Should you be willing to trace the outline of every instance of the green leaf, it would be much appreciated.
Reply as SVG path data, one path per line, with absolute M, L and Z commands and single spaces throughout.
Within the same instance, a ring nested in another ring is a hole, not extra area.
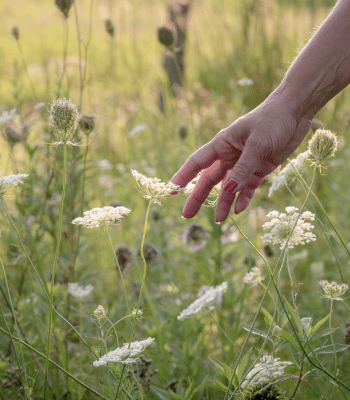
M 282 330 L 279 334 L 279 336 L 291 344 L 295 347 L 297 351 L 302 352 L 302 351 L 298 342 L 290 333 L 284 330 Z
M 302 327 L 306 338 L 310 333 L 311 329 L 311 325 L 312 319 L 311 317 L 305 317 L 300 320 Z
M 250 331 L 254 334 L 261 336 L 268 339 L 273 342 L 268 336 L 267 334 L 260 330 L 255 328 L 251 329 L 252 328 L 243 324 L 241 324 L 241 327 L 247 331 L 249 332 Z
M 328 345 L 320 347 L 314 350 L 313 353 L 309 353 L 309 356 L 322 354 L 326 354 L 344 351 L 345 350 L 349 348 L 349 345 L 346 345 L 337 343 L 333 345 Z
M 303 329 L 298 316 L 295 310 L 294 309 L 289 302 L 285 299 L 285 303 L 290 319 L 294 326 L 297 330 L 302 337 L 303 335 Z
M 171 400 L 183 400 L 183 397 L 175 393 L 170 390 L 168 393 L 168 397 L 169 396 Z
M 187 392 L 188 390 L 186 391 L 185 396 L 186 400 L 191 400 L 192 398 L 195 394 L 203 389 L 206 383 L 208 376 L 206 376 L 202 382 L 198 385 L 188 398 L 187 397 Z
M 312 340 L 315 340 L 321 338 L 330 334 L 336 331 L 339 328 L 334 328 L 330 330 L 330 329 L 327 328 L 327 329 L 318 334 L 313 337 L 312 336 Z
M 247 366 L 252 358 L 252 356 L 253 348 L 251 347 L 242 359 L 238 366 L 237 367 L 236 371 L 237 381 L 236 387 L 241 380 L 244 375 L 245 371 L 246 373 Z
M 268 327 L 270 326 L 273 321 L 273 326 L 271 327 L 275 327 L 276 325 L 276 324 L 273 320 L 273 316 L 263 307 L 261 307 L 261 310 L 264 315 L 265 319 L 265 322 Z
M 328 315 L 316 323 L 314 327 L 312 328 L 310 333 L 308 337 L 311 339 L 313 336 L 322 326 L 328 319 L 330 316 L 330 314 L 328 314 Z
M 217 386 L 219 388 L 222 390 L 226 393 L 228 388 L 227 386 L 216 380 L 214 380 L 214 382 Z
M 151 386 L 150 390 L 153 394 L 157 396 L 158 399 L 163 400 L 171 400 L 167 392 L 159 388 L 152 386 Z

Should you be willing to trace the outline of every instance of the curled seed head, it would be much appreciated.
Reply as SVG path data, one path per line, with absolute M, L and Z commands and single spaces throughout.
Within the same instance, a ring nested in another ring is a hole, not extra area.
M 119 246 L 116 250 L 116 257 L 117 257 L 120 268 L 122 271 L 129 267 L 133 262 L 133 256 L 131 251 L 128 246 Z
M 172 47 L 174 43 L 175 40 L 174 31 L 167 27 L 163 26 L 158 28 L 158 39 L 161 44 L 168 48 Z
M 19 28 L 16 26 L 15 26 L 11 29 L 11 33 L 13 37 L 17 40 L 19 40 Z
M 149 243 L 145 243 L 143 247 L 143 250 L 145 261 L 148 262 L 146 263 L 155 261 L 159 256 L 159 253 L 157 249 L 153 244 Z M 139 248 L 138 253 L 138 255 L 141 256 L 141 252 Z
M 51 104 L 50 113 L 50 121 L 59 137 L 65 143 L 67 142 L 74 132 L 77 126 L 79 118 L 79 114 L 77 108 L 74 103 L 70 100 L 64 98 L 56 100 Z
M 113 21 L 110 19 L 106 19 L 105 22 L 105 28 L 110 37 L 113 38 L 115 34 L 115 27 Z
M 335 152 L 337 149 L 338 142 L 337 138 L 335 134 L 328 130 L 321 129 L 317 129 L 313 136 L 309 141 L 308 148 L 311 153 L 311 158 L 316 162 L 321 162 L 333 156 L 334 156 Z
M 89 136 L 94 129 L 95 127 L 95 117 L 91 115 L 81 115 L 79 121 L 79 128 L 84 132 L 86 136 Z
M 75 0 L 55 0 L 55 3 L 59 10 L 61 11 L 65 18 L 68 18 L 68 15 L 72 5 L 73 5 L 74 1 Z

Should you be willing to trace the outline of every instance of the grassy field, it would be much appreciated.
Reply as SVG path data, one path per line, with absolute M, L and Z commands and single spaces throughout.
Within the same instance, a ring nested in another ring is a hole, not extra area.
M 174 95 L 162 64 L 166 49 L 158 42 L 157 29 L 168 21 L 166 2 L 158 0 L 78 0 L 72 6 L 66 18 L 52 0 L 1 1 L 0 6 L 0 117 L 14 109 L 12 118 L 1 123 L 0 182 L 1 237 L 0 242 L 0 400 L 28 399 L 85 400 L 96 399 L 207 400 L 218 399 L 350 399 L 349 360 L 350 324 L 348 292 L 344 289 L 341 301 L 325 298 L 320 280 L 345 284 L 350 282 L 349 189 L 349 136 L 350 112 L 349 87 L 329 102 L 317 116 L 317 122 L 338 135 L 338 150 L 321 172 L 307 160 L 295 179 L 268 197 L 272 178 L 263 182 L 246 211 L 218 226 L 214 221 L 214 207 L 208 202 L 192 221 L 180 217 L 187 195 L 168 196 L 158 200 L 144 198 L 130 170 L 168 182 L 192 152 L 212 138 L 217 132 L 260 104 L 280 83 L 289 65 L 329 12 L 332 1 L 243 0 L 193 0 L 190 5 L 185 46 L 185 75 L 181 86 Z M 300 212 L 308 210 L 315 214 L 314 226 L 315 241 L 289 249 L 265 243 L 261 238 L 266 232 L 262 227 L 270 211 L 284 212 L 287 207 L 297 207 Z M 60 98 L 71 99 L 81 115 L 96 117 L 93 131 L 74 130 L 71 140 L 77 145 L 53 145 L 60 140 L 50 118 L 51 103 Z M 90 229 L 71 223 L 86 211 L 107 206 L 131 209 L 116 225 Z M 119 360 L 98 366 L 95 360 L 127 343 Z M 29 175 L 17 186 L 7 188 L 2 177 L 20 173 Z M 152 343 L 133 344 L 138 362 L 124 363 L 130 342 L 147 340 Z M 201 311 L 183 319 L 177 317 L 197 299 Z M 306 150 L 311 131 L 291 159 Z M 263 384 L 256 384 L 260 366 L 268 376 Z M 112 21 L 114 34 L 107 33 L 105 19 Z M 238 83 L 241 78 L 250 78 L 254 84 L 245 86 Z M 248 273 L 256 271 L 259 275 L 250 283 Z M 281 361 L 282 372 L 272 375 Z

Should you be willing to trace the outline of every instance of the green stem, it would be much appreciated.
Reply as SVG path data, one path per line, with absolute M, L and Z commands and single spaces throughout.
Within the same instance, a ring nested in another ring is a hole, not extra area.
M 44 391 L 44 399 L 46 399 L 47 380 L 48 376 L 49 364 L 50 346 L 51 342 L 51 333 L 52 327 L 53 311 L 54 289 L 54 283 L 58 261 L 58 257 L 59 253 L 61 237 L 62 225 L 62 221 L 64 201 L 66 188 L 66 184 L 67 150 L 67 144 L 65 143 L 63 144 L 64 156 L 64 161 L 63 184 L 62 195 L 60 205 L 59 220 L 58 235 L 56 245 L 54 264 L 51 281 L 50 300 L 49 321 L 47 341 L 46 359 L 45 366 Z
M 20 43 L 20 40 L 16 40 L 18 47 L 20 55 L 24 69 L 25 72 L 29 82 L 35 98 L 38 102 L 38 99 L 35 88 L 31 79 L 29 75 L 28 70 L 25 59 L 24 58 L 22 50 Z
M 335 350 L 335 346 L 333 337 L 332 328 L 332 321 L 331 321 L 333 309 L 333 299 L 331 299 L 330 311 L 329 322 L 329 326 L 331 342 L 333 347 L 335 363 L 335 377 L 337 374 L 337 354 Z

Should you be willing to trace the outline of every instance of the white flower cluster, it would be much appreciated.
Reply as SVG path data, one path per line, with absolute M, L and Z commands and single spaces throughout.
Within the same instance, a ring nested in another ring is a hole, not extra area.
M 242 87 L 251 86 L 254 84 L 253 80 L 250 78 L 245 77 L 240 79 L 237 82 L 238 85 Z
M 342 301 L 342 300 L 345 300 L 339 296 L 341 296 L 346 292 L 348 288 L 348 284 L 339 284 L 334 281 L 330 283 L 326 280 L 321 280 L 319 283 L 321 286 L 324 292 L 324 297 L 330 299 Z
M 263 278 L 262 279 L 260 268 L 256 267 L 253 267 L 249 273 L 246 273 L 243 279 L 243 282 L 247 284 L 251 284 L 252 286 L 256 286 L 261 282 Z
M 17 109 L 12 109 L 10 113 L 7 111 L 2 112 L 2 114 L 0 116 L 0 125 L 8 122 L 12 120 L 15 114 L 16 110 Z
M 190 306 L 183 310 L 177 318 L 178 320 L 182 320 L 185 318 L 190 317 L 195 314 L 201 311 L 206 304 L 210 304 L 210 308 L 214 308 L 217 305 L 221 304 L 222 298 L 222 293 L 227 290 L 227 282 L 223 282 L 222 284 L 216 287 L 212 287 L 204 286 L 200 289 L 199 294 L 199 298 L 196 299 Z
M 102 172 L 111 170 L 113 167 L 111 163 L 106 159 L 103 159 L 98 162 L 98 166 L 100 170 L 101 172 L 102 170 Z
M 157 178 L 149 178 L 135 170 L 131 170 L 132 174 L 136 181 L 143 195 L 147 199 L 152 200 L 156 203 L 161 204 L 157 199 L 157 198 L 166 196 L 171 194 L 171 193 L 180 189 L 179 186 L 174 184 L 170 182 L 166 184 Z
M 221 189 L 221 185 L 222 183 L 220 182 L 214 186 L 208 196 L 207 205 L 211 207 L 212 207 L 216 206 L 218 198 L 220 194 Z M 187 184 L 187 186 L 181 190 L 187 195 L 190 195 L 193 191 L 195 187 L 202 175 L 202 172 L 199 172 L 195 178 Z M 213 200 L 209 200 L 209 198 L 213 198 Z
M 297 208 L 293 207 L 286 207 L 286 213 L 280 213 L 276 211 L 271 212 L 266 216 L 272 220 L 267 222 L 262 226 L 264 230 L 270 228 L 270 232 L 261 237 L 264 242 L 268 242 L 274 244 L 281 244 L 280 249 L 282 249 L 285 245 L 290 234 L 291 235 L 288 242 L 288 248 L 292 248 L 296 245 L 303 244 L 316 240 L 316 235 L 309 231 L 315 226 L 306 221 L 310 220 L 311 221 L 315 219 L 314 214 L 309 211 L 303 212 L 297 221 L 298 215 Z M 295 228 L 293 228 L 295 224 Z
M 295 159 L 290 161 L 279 173 L 275 175 L 273 179 L 272 184 L 269 190 L 268 197 L 270 197 L 276 190 L 290 182 L 296 177 L 295 168 L 298 172 L 306 160 L 310 157 L 311 152 L 308 150 L 298 155 Z
M 123 215 L 128 214 L 131 210 L 127 208 L 121 206 L 115 207 L 109 206 L 101 208 L 95 208 L 91 210 L 84 212 L 84 217 L 78 217 L 71 222 L 74 224 L 81 225 L 87 228 L 92 228 L 107 227 L 116 222 L 122 219 Z
M 129 347 L 129 343 L 124 343 L 123 347 L 114 350 L 104 355 L 98 360 L 94 361 L 93 364 L 96 367 L 107 365 L 108 362 L 119 362 L 123 364 L 128 364 L 135 363 L 139 358 L 134 356 L 140 353 L 149 345 L 156 339 L 149 337 L 148 339 L 141 341 L 137 341 L 131 342 Z
M 92 313 L 99 319 L 105 317 L 107 314 L 107 312 L 102 305 L 97 306 L 99 307 Z
M 92 292 L 94 288 L 94 286 L 90 284 L 86 286 L 85 287 L 76 283 L 70 283 L 72 282 L 68 283 L 68 290 L 67 288 L 68 293 L 75 297 L 79 298 L 83 298 L 89 296 Z
M 285 374 L 284 368 L 289 365 L 294 363 L 287 361 L 279 361 L 279 358 L 274 358 L 271 356 L 263 356 L 260 360 L 252 369 L 247 375 L 241 386 L 243 388 L 248 385 L 251 386 L 265 384 Z
M 23 183 L 22 179 L 24 179 L 28 177 L 28 175 L 26 174 L 20 174 L 20 173 L 16 175 L 11 175 L 3 177 L 0 178 L 0 192 L 2 192 L 3 188 L 3 186 L 6 186 L 7 188 L 11 186 L 16 186 L 20 183 Z

